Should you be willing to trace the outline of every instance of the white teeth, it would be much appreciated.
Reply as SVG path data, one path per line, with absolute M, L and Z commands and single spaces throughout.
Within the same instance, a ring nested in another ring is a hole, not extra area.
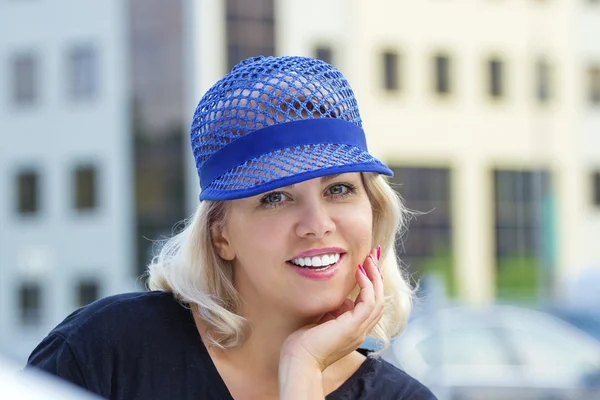
M 311 257 L 297 258 L 290 261 L 294 264 L 303 267 L 317 267 L 328 266 L 336 263 L 340 258 L 340 253 L 336 253 L 332 254 Z

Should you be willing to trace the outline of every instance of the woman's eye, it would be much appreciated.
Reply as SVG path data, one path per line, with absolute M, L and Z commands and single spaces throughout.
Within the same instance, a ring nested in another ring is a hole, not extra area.
M 280 192 L 273 192 L 268 194 L 262 199 L 262 203 L 267 204 L 273 204 L 280 203 L 286 200 L 286 196 L 284 193 Z
M 356 189 L 353 185 L 349 184 L 337 184 L 330 186 L 328 189 L 328 195 L 336 197 L 344 197 L 350 195 L 354 193 Z
M 340 195 L 345 193 L 350 189 L 344 185 L 335 185 L 331 187 L 329 191 L 331 195 Z

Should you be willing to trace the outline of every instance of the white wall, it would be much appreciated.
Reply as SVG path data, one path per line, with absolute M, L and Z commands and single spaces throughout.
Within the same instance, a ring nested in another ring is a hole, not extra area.
M 91 277 L 99 280 L 102 296 L 132 288 L 134 264 L 132 197 L 133 191 L 131 137 L 129 131 L 129 114 L 127 48 L 127 3 L 119 0 L 108 0 L 100 2 L 70 0 L 59 2 L 3 2 L 0 6 L 0 126 L 0 242 L 0 306 L 2 313 L 0 324 L 0 351 L 22 360 L 48 331 L 75 308 L 75 285 L 77 279 Z M 67 55 L 71 45 L 92 42 L 98 51 L 99 91 L 97 99 L 87 102 L 77 103 L 67 95 Z M 32 49 L 37 52 L 40 62 L 41 99 L 35 106 L 19 109 L 12 104 L 8 87 L 10 61 L 13 52 Z M 91 162 L 98 167 L 98 210 L 81 216 L 72 207 L 72 168 L 80 162 Z M 38 215 L 25 219 L 15 213 L 15 174 L 20 166 L 36 166 L 41 173 L 41 209 Z M 19 326 L 17 287 L 24 277 L 31 277 L 42 282 L 44 319 L 39 326 L 23 329 Z
M 600 4 L 589 2 L 584 2 L 580 5 L 581 21 L 578 25 L 579 45 L 579 57 L 581 64 L 581 74 L 582 80 L 578 83 L 583 89 L 582 96 L 581 127 L 582 135 L 580 143 L 580 149 L 583 161 L 582 170 L 585 188 L 583 203 L 582 207 L 585 211 L 584 230 L 580 238 L 580 245 L 582 249 L 590 249 L 585 252 L 586 257 L 582 259 L 579 268 L 595 268 L 600 269 L 600 207 L 592 205 L 592 188 L 590 184 L 593 172 L 600 172 L 600 107 L 593 108 L 586 102 L 588 95 L 586 88 L 587 69 L 592 63 L 600 67 Z

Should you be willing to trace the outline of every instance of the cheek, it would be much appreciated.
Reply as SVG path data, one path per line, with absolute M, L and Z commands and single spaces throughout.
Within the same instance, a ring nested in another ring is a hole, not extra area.
M 348 210 L 339 219 L 338 226 L 342 228 L 345 236 L 346 235 L 354 240 L 358 240 L 361 244 L 364 243 L 367 248 L 370 244 L 372 235 L 372 211 L 369 203 L 362 205 L 359 209 L 353 208 L 352 210 Z
M 247 220 L 239 219 L 236 224 L 235 229 L 231 230 L 231 237 L 237 256 L 241 258 L 264 258 L 273 253 L 274 249 L 281 248 L 280 242 L 290 234 L 288 233 L 289 227 L 285 226 L 284 221 L 266 221 L 259 219 Z

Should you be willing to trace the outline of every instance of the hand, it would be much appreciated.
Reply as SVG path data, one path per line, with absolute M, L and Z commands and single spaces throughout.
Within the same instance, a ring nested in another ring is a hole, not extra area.
M 355 275 L 360 291 L 355 303 L 348 299 L 338 309 L 325 314 L 317 324 L 306 326 L 291 334 L 284 343 L 281 352 L 281 359 L 287 363 L 291 361 L 317 368 L 322 372 L 327 367 L 355 350 L 364 340 L 369 332 L 375 327 L 382 315 L 384 304 L 384 295 L 382 275 L 376 263 L 377 251 L 373 250 L 366 258 L 363 264 L 364 274 L 358 266 Z

